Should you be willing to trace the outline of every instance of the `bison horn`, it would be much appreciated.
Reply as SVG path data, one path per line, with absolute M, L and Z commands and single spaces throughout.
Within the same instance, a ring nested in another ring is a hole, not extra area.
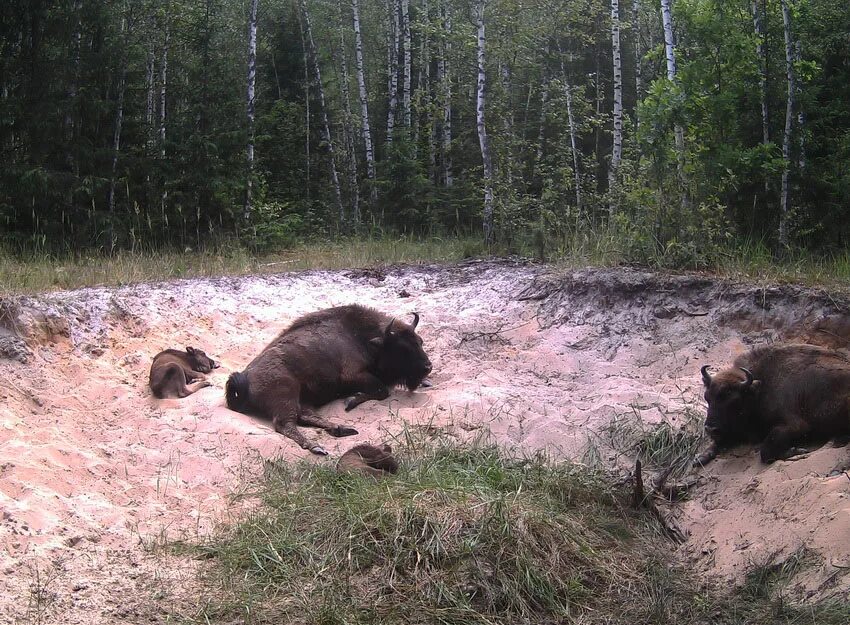
M 392 328 L 395 321 L 394 317 L 388 325 L 385 330 L 385 336 L 390 336 L 392 332 Z
M 417 327 L 420 318 L 418 312 L 413 311 L 415 312 L 412 312 L 414 319 L 412 325 L 413 330 Z
M 746 380 L 742 383 L 745 388 L 751 386 L 754 380 L 754 377 L 751 371 L 743 367 L 738 367 L 746 374 Z
M 708 372 L 709 366 L 705 364 L 701 369 L 701 373 L 703 381 L 706 386 L 710 385 L 711 381 L 711 376 Z

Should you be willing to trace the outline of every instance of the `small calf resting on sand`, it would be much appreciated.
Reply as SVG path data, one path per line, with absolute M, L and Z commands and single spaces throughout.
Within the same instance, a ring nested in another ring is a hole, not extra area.
M 850 358 L 842 352 L 806 344 L 789 344 L 759 347 L 736 358 L 732 366 L 711 376 L 706 365 L 701 370 L 708 410 L 704 429 L 713 441 L 708 450 L 696 458 L 695 464 L 707 464 L 724 448 L 746 443 L 760 444 L 761 462 L 768 463 L 806 452 L 796 445 L 834 439 L 837 445 L 847 444 L 850 439 Z
M 414 332 L 420 317 L 414 312 L 413 324 L 408 324 L 373 309 L 358 305 L 348 305 L 317 311 L 297 319 L 250 362 L 243 371 L 231 374 L 226 386 L 227 406 L 233 410 L 271 417 L 274 429 L 315 454 L 328 455 L 322 447 L 307 440 L 296 426 L 301 425 L 317 427 L 336 437 L 358 434 L 354 428 L 335 424 L 303 408 L 302 404 L 316 407 L 346 396 L 345 409 L 350 410 L 367 400 L 387 398 L 392 387 L 403 383 L 411 392 L 419 387 L 431 370 L 431 363 L 423 349 L 421 337 Z
M 345 452 L 340 458 L 337 464 L 337 471 L 341 473 L 357 473 L 379 479 L 398 472 L 398 463 L 391 453 L 391 446 L 387 444 L 376 446 L 368 444 L 359 444 Z
M 150 370 L 149 383 L 153 393 L 158 398 L 183 398 L 211 384 L 203 375 L 220 366 L 202 351 L 189 346 L 183 351 L 168 349 L 161 352 L 155 356 Z

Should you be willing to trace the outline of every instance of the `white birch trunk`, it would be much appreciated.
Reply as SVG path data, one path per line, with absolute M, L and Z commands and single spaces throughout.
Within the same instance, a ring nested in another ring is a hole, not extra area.
M 613 74 L 613 139 L 612 152 L 609 173 L 609 193 L 613 193 L 617 183 L 617 175 L 622 155 L 622 76 L 620 42 L 620 31 L 619 0 L 611 0 L 611 30 Z M 608 207 L 612 214 L 616 209 L 616 204 L 613 200 Z
M 576 203 L 577 211 L 580 212 L 582 206 L 581 183 L 581 176 L 579 166 L 579 155 L 577 147 L 577 134 L 572 105 L 572 88 L 567 80 L 565 74 L 565 92 L 567 108 L 569 130 L 573 163 L 575 187 Z
M 243 219 L 246 223 L 250 222 L 252 210 L 253 173 L 254 163 L 254 140 L 255 106 L 256 64 L 257 30 L 257 18 L 258 0 L 251 0 L 249 20 L 248 45 L 248 60 L 246 101 L 248 129 L 247 159 L 247 175 L 246 198 L 243 215 Z
M 489 245 L 493 243 L 494 224 L 493 169 L 489 141 L 486 130 L 485 117 L 486 108 L 485 35 L 485 16 L 486 0 L 479 0 L 477 7 L 477 63 L 478 67 L 477 82 L 477 127 L 483 166 L 484 200 L 483 215 L 483 231 L 485 244 Z
M 359 0 L 352 0 L 353 23 L 355 38 L 355 51 L 360 102 L 362 119 L 361 127 L 367 165 L 367 175 L 370 181 L 370 197 L 372 205 L 376 205 L 377 199 L 376 173 L 371 132 L 369 121 L 367 90 L 365 80 L 365 72 L 363 56 L 363 45 L 360 24 Z
M 336 152 L 335 145 L 332 139 L 324 89 L 319 61 L 317 48 L 314 41 L 309 13 L 306 0 L 300 0 L 300 6 L 306 30 L 307 38 L 319 100 L 322 118 L 323 140 L 327 147 L 332 181 L 341 226 L 345 221 L 345 215 L 336 161 Z
M 168 54 L 170 39 L 170 21 L 169 16 L 166 12 L 165 19 L 165 24 L 164 41 L 161 55 L 160 68 L 160 110 L 159 129 L 160 157 L 163 168 L 166 155 L 166 146 L 165 142 L 166 136 L 167 108 L 166 110 Z M 167 226 L 167 216 L 166 209 L 168 193 L 163 180 L 163 186 L 161 192 L 160 203 L 161 213 L 166 220 Z
M 341 71 L 340 84 L 345 117 L 343 135 L 345 146 L 351 208 L 351 222 L 355 226 L 360 223 L 359 186 L 357 172 L 358 168 L 355 135 L 353 128 L 354 124 L 349 87 L 350 83 L 347 60 L 347 48 L 344 35 L 345 31 L 345 22 L 342 12 L 342 0 L 338 0 L 340 44 L 340 67 Z
M 788 246 L 788 222 L 790 210 L 789 203 L 789 185 L 791 154 L 791 143 L 793 127 L 795 86 L 794 61 L 791 14 L 788 0 L 781 0 L 781 6 L 783 17 L 785 49 L 787 90 L 785 123 L 782 148 L 783 160 L 783 167 L 781 185 L 779 234 L 779 241 L 782 246 Z
M 451 152 L 452 136 L 452 114 L 451 105 L 452 99 L 450 65 L 451 43 L 452 26 L 450 8 L 448 0 L 444 0 L 443 12 L 444 38 L 444 43 L 441 61 L 443 108 L 443 174 L 444 184 L 448 188 L 453 186 L 453 177 Z
M 117 89 L 117 99 L 114 123 L 110 180 L 107 203 L 109 212 L 112 217 L 108 228 L 110 252 L 114 250 L 116 242 L 114 231 L 115 193 L 117 165 L 120 149 L 120 144 L 124 113 L 124 104 L 126 85 L 130 28 L 128 7 L 128 16 L 122 19 L 121 26 L 123 37 L 124 51 L 121 57 Z
M 403 117 L 405 127 L 409 128 L 411 125 L 411 35 L 409 13 L 409 0 L 401 0 L 401 12 L 403 36 Z
M 81 39 L 82 29 L 81 13 L 82 5 L 82 0 L 73 0 L 73 12 L 74 26 L 71 38 L 71 75 L 66 94 L 67 98 L 64 122 L 65 138 L 69 147 L 66 159 L 72 172 L 76 172 L 76 165 L 73 150 L 73 142 L 75 135 L 75 118 L 74 114 L 79 84 Z
M 391 6 L 392 16 L 390 22 L 392 26 L 390 56 L 388 89 L 389 99 L 387 121 L 387 144 L 389 145 L 393 142 L 393 137 L 398 105 L 398 56 L 400 35 L 399 16 L 399 0 L 392 0 Z
M 671 9 L 671 0 L 661 0 L 661 10 L 665 44 L 665 54 L 668 80 L 674 83 L 677 81 L 677 71 L 675 55 L 675 47 Z M 684 138 L 684 132 L 681 124 L 677 123 L 674 126 L 675 147 L 677 155 L 677 170 L 681 192 L 681 206 L 684 211 L 689 205 L 687 193 L 684 166 L 685 153 Z
M 550 81 L 545 78 L 542 88 L 540 100 L 540 112 L 538 130 L 537 146 L 534 164 L 536 171 L 542 161 L 544 154 L 545 132 L 545 125 L 550 85 Z
M 304 80 L 305 114 L 305 185 L 304 185 L 308 200 L 310 200 L 311 160 L 311 135 L 310 131 L 311 125 L 310 86 L 310 57 L 305 35 L 303 20 L 303 11 L 298 10 L 297 17 L 302 46 L 303 56 Z

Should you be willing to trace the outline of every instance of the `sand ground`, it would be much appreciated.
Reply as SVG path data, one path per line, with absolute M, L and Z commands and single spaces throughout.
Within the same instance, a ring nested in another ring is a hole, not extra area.
M 605 447 L 602 433 L 612 419 L 638 414 L 645 423 L 679 423 L 702 408 L 699 369 L 702 364 L 721 366 L 754 343 L 792 338 L 847 337 L 844 303 L 827 294 L 796 288 L 732 284 L 699 277 L 667 277 L 627 270 L 565 271 L 517 262 L 470 262 L 458 265 L 210 279 L 70 291 L 0 301 L 0 618 L 4 622 L 79 623 L 164 622 L 171 613 L 192 614 L 194 563 L 153 549 L 165 539 L 203 535 L 220 522 L 238 516 L 244 504 L 231 497 L 259 471 L 263 458 L 309 458 L 315 462 L 331 462 L 354 443 L 390 440 L 405 427 L 440 427 L 464 437 L 487 428 L 499 443 L 523 454 L 543 450 L 557 458 L 581 459 L 591 444 L 613 465 L 629 459 Z M 781 560 L 805 547 L 813 564 L 795 578 L 795 591 L 802 600 L 847 593 L 850 583 L 850 449 L 825 447 L 800 460 L 761 465 L 754 450 L 742 447 L 705 468 L 691 497 L 673 510 L 689 539 L 676 550 L 709 579 L 739 581 L 748 567 Z M 267 422 L 229 411 L 224 405 L 223 383 L 297 316 L 320 308 L 356 301 L 402 316 L 416 310 L 423 316 L 419 329 L 434 365 L 433 388 L 395 392 L 384 402 L 370 402 L 347 414 L 337 401 L 320 413 L 360 430 L 358 436 L 336 440 L 317 430 L 306 431 L 332 454 L 327 458 L 314 457 L 271 430 Z M 209 377 L 214 384 L 183 400 L 153 399 L 146 383 L 151 357 L 163 348 L 198 346 L 223 364 Z

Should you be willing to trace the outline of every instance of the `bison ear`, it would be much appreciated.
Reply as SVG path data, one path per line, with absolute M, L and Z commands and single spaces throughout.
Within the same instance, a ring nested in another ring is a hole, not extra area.
M 393 452 L 391 447 L 389 444 L 385 444 L 383 445 L 382 446 L 382 450 L 387 453 Z
M 192 353 L 193 355 L 195 351 L 193 347 L 189 346 L 186 347 L 186 352 L 191 355 Z

